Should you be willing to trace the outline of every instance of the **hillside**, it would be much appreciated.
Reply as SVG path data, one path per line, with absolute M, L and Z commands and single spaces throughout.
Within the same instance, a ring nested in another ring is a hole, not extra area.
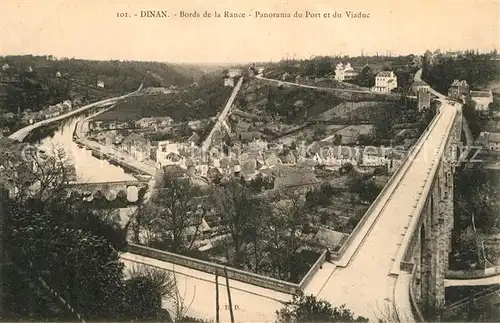
M 56 60 L 50 56 L 38 56 L 27 55 L 23 56 L 10 56 L 0 57 L 0 66 L 2 64 L 0 88 L 0 112 L 14 112 L 27 110 L 38 111 L 45 106 L 60 102 L 64 99 L 79 97 L 84 101 L 89 101 L 133 91 L 137 89 L 142 82 L 147 86 L 155 86 L 168 87 L 172 85 L 179 86 L 185 86 L 193 83 L 195 73 L 199 77 L 204 74 L 193 66 L 188 69 L 184 67 L 166 63 L 126 61 L 96 61 L 76 59 L 66 59 Z M 103 82 L 102 87 L 98 85 L 99 80 Z
M 95 118 L 95 120 L 110 120 L 123 121 L 138 120 L 145 117 L 156 117 L 169 116 L 178 122 L 197 119 L 201 119 L 215 116 L 217 112 L 229 97 L 231 89 L 223 86 L 222 80 L 217 77 L 206 77 L 197 84 L 170 94 L 165 94 L 143 95 L 131 97 L 118 103 L 115 108 L 102 114 Z
M 422 77 L 439 92 L 443 93 L 447 93 L 449 85 L 456 79 L 466 80 L 473 89 L 481 89 L 487 86 L 500 82 L 500 61 L 490 59 L 490 55 L 486 54 L 477 55 L 469 54 L 461 59 L 452 59 L 450 58 L 441 60 L 429 67 L 428 71 L 423 71 Z

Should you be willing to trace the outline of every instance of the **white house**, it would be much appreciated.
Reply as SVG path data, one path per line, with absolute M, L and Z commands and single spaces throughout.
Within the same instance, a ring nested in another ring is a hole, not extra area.
M 225 78 L 224 79 L 224 86 L 227 87 L 234 87 L 234 78 L 232 77 L 227 77 Z
M 102 88 L 104 88 L 104 82 L 102 80 L 98 80 L 97 83 L 97 87 Z
M 342 82 L 342 81 L 347 80 L 352 80 L 357 74 L 351 66 L 350 63 L 348 63 L 344 65 L 340 63 L 336 65 L 335 74 L 335 80 Z
M 242 70 L 237 68 L 230 68 L 228 72 L 228 76 L 231 78 L 237 77 L 242 75 Z
M 354 165 L 359 165 L 361 153 L 357 147 L 341 146 L 331 146 L 329 147 L 321 147 L 320 151 L 316 153 L 313 157 L 318 163 L 327 166 L 341 166 L 347 163 Z
M 496 151 L 500 151 L 500 133 L 490 133 L 489 140 L 489 149 L 492 150 Z
M 491 90 L 489 91 L 470 91 L 470 97 L 471 99 L 474 103 L 474 107 L 476 111 L 484 112 L 488 112 L 489 110 L 489 105 L 493 102 L 493 98 Z
M 134 133 L 132 133 L 124 139 L 121 143 L 121 147 L 122 151 L 127 153 L 131 155 L 136 159 L 140 161 L 147 159 L 150 155 L 149 146 L 150 145 L 146 138 Z
M 139 120 L 135 122 L 136 126 L 140 127 L 141 128 L 164 127 L 171 126 L 174 122 L 174 120 L 170 117 L 147 117 Z
M 67 111 L 72 109 L 72 102 L 70 100 L 66 100 L 62 102 L 62 104 L 63 110 Z
M 386 165 L 388 161 L 388 155 L 391 150 L 391 148 L 383 147 L 376 147 L 368 146 L 364 148 L 362 158 L 362 162 L 364 166 L 379 166 Z
M 168 165 L 170 160 L 167 156 L 171 153 L 173 153 L 179 155 L 179 143 L 171 142 L 173 141 L 159 141 L 157 145 L 156 158 L 156 162 L 162 166 L 164 165 Z
M 397 88 L 397 78 L 393 71 L 381 71 L 376 75 L 375 82 L 375 86 L 371 88 L 373 92 L 388 93 L 390 93 L 393 89 Z

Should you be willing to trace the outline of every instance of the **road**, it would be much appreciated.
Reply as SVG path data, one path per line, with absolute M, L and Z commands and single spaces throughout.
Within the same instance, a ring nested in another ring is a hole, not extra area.
M 376 206 L 375 219 L 373 225 L 367 224 L 370 228 L 362 240 L 353 245 L 354 252 L 346 252 L 346 257 L 351 257 L 349 262 L 342 258 L 340 262 L 347 267 L 337 266 L 333 268 L 331 275 L 326 281 L 317 295 L 320 299 L 324 299 L 335 305 L 344 304 L 355 313 L 376 321 L 382 317 L 387 308 L 393 309 L 394 294 L 397 272 L 395 276 L 393 266 L 398 255 L 399 248 L 416 207 L 423 191 L 432 168 L 439 159 L 439 150 L 443 148 L 457 112 L 456 108 L 443 102 L 443 108 L 441 109 L 434 125 L 423 139 L 421 145 L 414 150 L 414 157 L 402 177 L 395 186 L 385 191 L 380 204 Z M 317 284 L 316 279 L 324 279 L 325 274 L 315 276 L 310 284 Z M 395 267 L 399 268 L 399 263 Z
M 239 81 L 237 83 L 233 89 L 231 94 L 225 105 L 224 109 L 218 117 L 216 123 L 207 137 L 203 143 L 202 146 L 203 151 L 208 151 L 210 147 L 212 140 L 213 134 L 214 136 L 215 131 L 220 130 L 222 124 L 225 120 L 228 115 L 228 114 L 236 96 L 240 89 L 243 81 L 243 77 L 240 77 Z
M 500 275 L 496 275 L 496 276 L 487 277 L 474 279 L 445 279 L 445 287 L 458 286 L 482 286 L 489 285 L 500 284 Z
M 128 253 L 123 253 L 120 257 L 126 268 L 128 269 L 141 264 L 145 264 L 172 272 L 175 268 L 175 277 L 177 281 L 180 295 L 184 297 L 186 307 L 192 302 L 186 314 L 192 317 L 215 320 L 215 277 L 211 274 L 172 264 L 154 259 Z M 291 296 L 287 294 L 267 289 L 229 279 L 233 308 L 238 305 L 238 309 L 234 311 L 235 322 L 275 322 L 275 311 L 281 308 L 284 302 L 291 300 Z M 228 304 L 228 300 L 225 282 L 225 278 L 219 277 L 220 322 L 230 322 L 230 318 L 229 311 L 225 308 Z M 168 310 L 173 310 L 172 301 L 169 299 L 163 299 L 163 306 Z
M 272 82 L 280 84 L 284 84 L 293 86 L 298 87 L 307 88 L 322 91 L 335 91 L 353 93 L 374 94 L 379 95 L 394 96 L 398 95 L 395 93 L 389 93 L 373 92 L 369 90 L 359 90 L 340 88 L 327 87 L 323 87 L 307 85 L 291 82 L 282 81 L 274 79 L 266 78 L 261 75 L 257 75 L 255 78 Z M 411 98 L 416 99 L 416 96 L 407 96 L 407 98 Z
M 302 84 L 291 82 L 282 81 L 274 79 L 266 78 L 261 75 L 256 75 L 255 78 L 263 80 L 270 81 L 276 83 L 289 85 L 298 87 L 307 88 L 326 91 L 336 90 L 341 91 L 356 93 L 374 93 L 367 90 L 357 90 L 351 89 L 337 88 L 321 87 Z
M 141 90 L 143 85 L 141 84 L 139 88 L 135 91 L 125 95 L 118 97 L 111 98 L 83 106 L 79 108 L 64 114 L 51 118 L 40 121 L 28 126 L 18 130 L 9 136 L 9 138 L 14 140 L 23 141 L 26 136 L 33 130 L 39 127 L 61 120 L 65 119 L 72 116 L 80 113 L 86 110 L 96 107 L 101 107 L 106 105 L 110 105 L 115 103 L 119 100 L 123 99 L 135 94 Z

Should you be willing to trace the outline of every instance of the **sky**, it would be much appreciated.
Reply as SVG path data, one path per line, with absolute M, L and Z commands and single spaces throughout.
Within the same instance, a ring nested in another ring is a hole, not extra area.
M 146 60 L 185 63 L 226 63 L 280 60 L 283 56 L 306 58 L 317 55 L 333 55 L 338 54 L 356 56 L 362 54 L 384 54 L 389 51 L 395 54 L 423 53 L 427 49 L 477 49 L 482 52 L 500 48 L 500 0 L 384 0 L 276 1 L 150 1 L 83 1 L 16 1 L 0 0 L 0 55 L 29 54 L 49 54 L 58 57 L 70 57 L 91 59 Z M 166 10 L 169 18 L 141 18 L 141 11 L 151 11 Z M 246 18 L 213 18 L 214 11 L 223 12 L 245 13 Z M 289 13 L 292 18 L 255 18 L 256 12 L 267 13 Z M 346 11 L 368 13 L 370 18 L 347 18 Z M 180 18 L 181 11 L 200 14 L 200 18 Z M 321 18 L 305 17 L 306 11 L 320 14 Z M 212 18 L 202 18 L 205 11 L 212 14 Z M 331 18 L 334 12 L 341 14 L 342 18 Z M 293 18 L 295 12 L 301 13 L 303 18 Z M 117 13 L 128 14 L 126 18 L 117 17 Z M 330 12 L 330 18 L 322 16 Z

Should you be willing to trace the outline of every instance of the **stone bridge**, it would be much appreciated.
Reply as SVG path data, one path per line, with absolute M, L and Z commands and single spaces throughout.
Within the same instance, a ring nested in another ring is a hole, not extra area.
M 92 202 L 102 202 L 105 204 L 111 204 L 115 203 L 124 204 L 134 204 L 139 203 L 144 196 L 148 189 L 149 181 L 138 180 L 136 181 L 99 182 L 85 183 L 72 183 L 68 185 L 68 190 L 73 194 L 77 194 L 82 195 L 85 201 Z

